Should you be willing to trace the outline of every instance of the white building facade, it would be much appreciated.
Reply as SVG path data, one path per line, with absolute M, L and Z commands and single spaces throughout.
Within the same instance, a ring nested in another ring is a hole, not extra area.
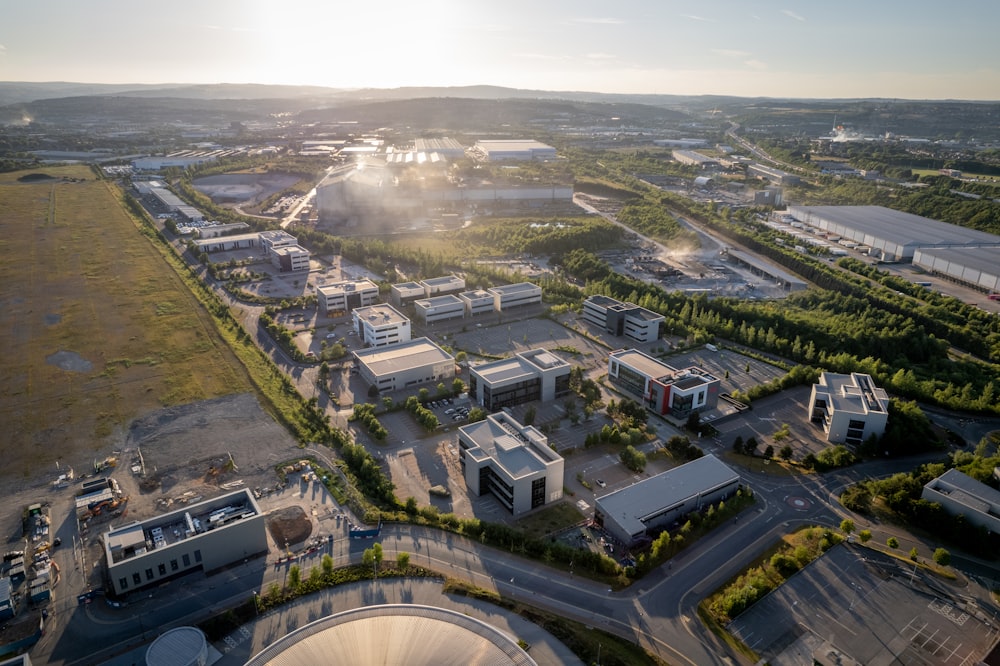
M 353 324 L 356 332 L 364 345 L 370 347 L 381 347 L 409 341 L 411 337 L 411 321 L 389 304 L 376 304 L 370 306 L 357 308 L 352 311 Z
M 494 298 L 494 310 L 501 312 L 527 305 L 540 304 L 542 299 L 542 290 L 540 286 L 527 282 L 494 287 L 487 290 Z
M 417 338 L 410 341 L 384 347 L 372 348 L 353 352 L 356 366 L 362 379 L 382 392 L 389 392 L 399 390 L 426 383 L 451 382 L 455 376 L 455 363 L 453 357 L 427 338 Z
M 549 447 L 547 438 L 533 426 L 523 426 L 503 411 L 480 421 L 459 428 L 460 462 L 469 491 L 478 496 L 490 493 L 511 513 L 516 516 L 558 500 L 563 497 L 564 469 L 563 457 Z
M 449 294 L 430 298 L 417 300 L 413 302 L 416 318 L 426 325 L 441 321 L 465 317 L 465 303 L 455 295 Z
M 594 325 L 613 335 L 626 337 L 641 343 L 652 342 L 658 339 L 665 317 L 631 303 L 624 303 L 603 295 L 594 295 L 585 300 L 583 310 L 584 319 Z
M 808 409 L 811 421 L 822 425 L 828 441 L 832 443 L 844 443 L 857 446 L 871 436 L 882 437 L 887 423 L 889 399 L 884 389 L 876 387 L 870 375 L 858 373 L 844 374 L 823 372 L 818 383 L 812 387 Z
M 369 306 L 375 303 L 379 294 L 379 287 L 368 279 L 354 281 L 346 281 L 317 286 L 317 295 L 320 311 L 326 314 L 331 314 L 339 312 L 348 312 L 356 308 Z

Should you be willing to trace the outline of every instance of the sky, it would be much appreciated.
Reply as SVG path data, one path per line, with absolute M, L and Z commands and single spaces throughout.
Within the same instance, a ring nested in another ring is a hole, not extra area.
M 67 81 L 89 83 L 247 83 L 320 85 L 337 88 L 492 85 L 539 90 L 819 98 L 880 97 L 888 98 L 1000 100 L 999 1 L 993 0 L 605 0 L 264 0 L 174 0 L 156 3 L 137 0 L 0 0 L 0 81 Z

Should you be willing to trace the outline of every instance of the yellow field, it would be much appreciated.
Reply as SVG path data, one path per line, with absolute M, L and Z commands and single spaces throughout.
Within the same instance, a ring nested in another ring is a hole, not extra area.
M 0 422 L 5 425 L 0 447 L 6 473 L 26 476 L 46 467 L 54 472 L 56 460 L 77 465 L 103 455 L 123 441 L 124 426 L 135 416 L 159 407 L 251 390 L 242 367 L 217 335 L 208 316 L 121 207 L 115 187 L 96 179 L 87 167 L 57 167 L 0 175 L 0 326 L 4 336 L 0 362 Z M 45 172 L 56 179 L 21 183 L 19 176 Z

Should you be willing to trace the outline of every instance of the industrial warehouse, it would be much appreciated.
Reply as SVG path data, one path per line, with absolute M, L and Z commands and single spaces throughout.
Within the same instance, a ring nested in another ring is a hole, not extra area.
M 353 352 L 357 368 L 362 379 L 382 392 L 387 392 L 405 388 L 422 383 L 449 381 L 455 378 L 455 365 L 454 358 L 427 338 L 423 337 L 392 345 Z
M 994 257 L 1000 249 L 1000 236 L 878 206 L 788 206 L 788 214 L 803 224 L 808 225 L 831 241 L 853 248 L 865 248 L 868 255 L 885 262 L 912 263 L 977 288 L 992 290 L 997 283 L 996 267 L 983 271 L 981 250 Z

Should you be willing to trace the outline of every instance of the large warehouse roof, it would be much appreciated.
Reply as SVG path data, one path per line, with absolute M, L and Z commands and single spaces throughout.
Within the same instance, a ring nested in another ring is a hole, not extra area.
M 536 663 L 510 636 L 483 622 L 454 611 L 422 605 L 394 604 L 368 607 L 343 612 L 317 620 L 285 636 L 248 661 L 247 666 L 311 666 L 334 663 L 360 666 L 427 665 L 442 666 L 475 664 L 503 666 L 529 666 Z
M 870 234 L 878 238 L 889 240 L 902 244 L 918 246 L 1000 244 L 999 236 L 880 206 L 788 206 L 788 212 L 802 222 L 813 223 L 810 217 L 816 218 Z
M 377 376 L 384 376 L 412 368 L 447 361 L 453 359 L 450 355 L 427 338 L 424 337 L 387 346 L 361 350 L 354 352 L 354 356 L 362 363 L 366 364 L 371 372 Z
M 605 515 L 612 516 L 615 521 L 632 535 L 645 530 L 645 522 L 650 517 L 691 497 L 729 483 L 738 478 L 737 474 L 714 455 L 710 454 L 596 499 L 598 506 Z

